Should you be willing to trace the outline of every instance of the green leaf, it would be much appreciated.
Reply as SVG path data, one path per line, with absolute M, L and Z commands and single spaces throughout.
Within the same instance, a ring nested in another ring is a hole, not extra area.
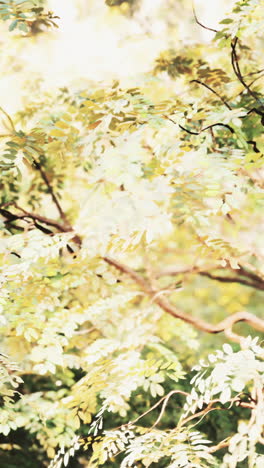
M 233 23 L 234 20 L 230 18 L 227 18 L 225 19 L 221 21 L 220 20 L 220 24 L 229 24 Z
M 18 20 L 14 20 L 9 26 L 9 30 L 10 32 L 14 30 L 16 27 L 18 23 Z
M 27 24 L 24 22 L 20 22 L 19 24 L 19 28 L 21 31 L 28 32 L 29 30 Z

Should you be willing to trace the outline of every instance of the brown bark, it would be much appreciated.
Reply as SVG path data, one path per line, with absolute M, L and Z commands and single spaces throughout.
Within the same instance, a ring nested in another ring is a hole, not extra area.
M 137 272 L 116 260 L 105 255 L 104 259 L 107 263 L 128 276 L 136 282 L 146 294 L 150 296 L 152 301 L 155 303 L 167 313 L 174 317 L 192 325 L 197 329 L 201 331 L 213 334 L 224 332 L 227 337 L 233 341 L 239 342 L 243 342 L 243 337 L 236 334 L 232 331 L 234 325 L 239 322 L 246 322 L 255 329 L 264 332 L 264 321 L 253 314 L 245 311 L 238 312 L 226 318 L 222 321 L 215 325 L 209 323 L 201 319 L 189 315 L 180 310 L 159 294 L 159 291 L 153 289 L 150 283 L 141 276 Z

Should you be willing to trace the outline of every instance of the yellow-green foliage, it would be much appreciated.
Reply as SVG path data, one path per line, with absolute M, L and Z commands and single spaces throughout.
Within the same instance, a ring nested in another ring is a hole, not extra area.
M 0 462 L 9 466 L 21 450 L 21 466 L 59 468 L 72 462 L 72 467 L 186 467 L 261 468 L 263 464 L 263 352 L 257 335 L 264 330 L 260 318 L 264 286 L 263 249 L 263 206 L 264 96 L 260 84 L 262 56 L 254 47 L 260 44 L 264 21 L 262 1 L 238 1 L 210 45 L 192 45 L 162 52 L 147 75 L 135 80 L 135 87 L 127 87 L 116 81 L 91 84 L 88 89 L 72 86 L 47 93 L 33 92 L 23 109 L 11 116 L 0 107 L 5 130 L 1 133 L 0 256 L 1 298 L 0 303 L 1 357 Z M 46 26 L 52 25 L 54 16 L 44 12 L 42 2 L 1 1 L 0 8 L 1 19 L 11 20 L 10 31 L 17 27 L 24 35 L 35 20 Z M 249 324 L 210 329 L 226 318 L 249 311 L 255 319 L 241 318 Z M 120 6 L 122 2 L 105 2 L 110 6 Z M 222 409 L 230 415 L 226 421 Z

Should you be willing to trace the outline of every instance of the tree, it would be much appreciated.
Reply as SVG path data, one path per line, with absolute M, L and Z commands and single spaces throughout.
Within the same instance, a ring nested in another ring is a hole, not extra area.
M 162 52 L 141 84 L 126 89 L 117 82 L 95 84 L 88 89 L 74 90 L 69 86 L 47 94 L 32 96 L 32 102 L 12 116 L 0 107 L 5 129 L 0 136 L 2 148 L 1 165 L 1 363 L 0 458 L 4 466 L 42 467 L 149 467 L 263 467 L 263 352 L 261 341 L 264 325 L 261 314 L 264 280 L 262 236 L 263 206 L 264 99 L 261 84 L 263 1 L 241 0 L 221 23 L 211 44 L 197 44 Z M 11 21 L 9 32 L 27 36 L 33 21 L 46 21 L 44 25 L 53 26 L 54 13 L 47 13 L 42 2 L 1 1 L 1 17 Z M 109 8 L 122 8 L 123 2 L 106 2 Z M 204 26 L 194 13 L 196 23 Z

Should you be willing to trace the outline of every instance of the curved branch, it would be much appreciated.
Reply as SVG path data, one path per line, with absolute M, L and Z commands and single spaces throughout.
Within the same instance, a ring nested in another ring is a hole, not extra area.
M 264 73 L 261 73 L 260 75 L 253 80 L 248 84 L 249 88 L 251 86 L 258 80 L 264 76 Z M 233 97 L 233 99 L 237 98 L 237 97 L 242 95 L 245 91 L 244 86 L 242 90 L 243 91 L 240 91 L 237 95 Z M 247 76 L 251 75 L 251 74 L 247 74 L 249 75 L 245 75 Z M 260 73 L 259 72 L 255 72 L 256 73 Z M 254 72 L 253 72 L 252 74 L 254 74 Z
M 226 448 L 230 445 L 230 441 L 231 437 L 228 437 L 216 445 L 208 448 L 208 451 L 209 453 L 213 453 L 224 448 Z
M 14 206 L 21 211 L 22 211 L 23 214 L 14 214 L 4 209 L 0 208 L 0 214 L 6 218 L 9 222 L 14 222 L 14 221 L 28 218 L 45 224 L 53 227 L 57 229 L 58 231 L 63 232 L 68 232 L 70 229 L 67 228 L 63 225 L 49 218 L 39 215 L 28 212 L 23 209 L 19 207 L 14 203 Z
M 164 399 L 160 413 L 158 417 L 150 429 L 151 430 L 158 425 L 162 418 L 168 402 L 172 395 L 176 394 L 180 394 L 186 396 L 186 398 L 189 394 L 183 391 L 177 390 L 173 390 L 170 392 L 164 397 L 163 398 L 160 402 Z
M 250 86 L 245 81 L 240 68 L 238 55 L 237 54 L 237 49 L 236 49 L 238 42 L 238 37 L 234 37 L 236 38 L 231 42 L 231 62 L 233 70 L 236 76 L 240 82 L 248 92 L 254 99 L 256 101 L 263 107 L 261 101 L 251 89 Z M 260 111 L 262 115 L 264 113 Z
M 0 206 L 0 214 L 6 218 L 5 224 L 10 224 L 8 225 L 20 231 L 24 231 L 23 227 L 14 225 L 12 223 L 17 220 L 27 220 L 27 218 L 33 220 L 35 227 L 45 233 L 49 235 L 53 235 L 54 233 L 40 224 L 38 223 L 43 223 L 47 225 L 55 228 L 59 233 L 66 232 L 73 232 L 73 227 L 68 223 L 62 224 L 52 219 L 39 215 L 29 212 L 20 207 L 14 202 L 8 202 Z M 23 214 L 16 215 L 3 208 L 10 206 L 13 206 L 22 212 Z M 71 241 L 80 246 L 82 242 L 80 236 L 77 234 L 75 234 Z M 67 248 L 70 253 L 75 253 L 68 243 Z
M 217 126 L 221 126 L 227 128 L 233 135 L 235 132 L 232 127 L 227 124 L 224 124 L 219 122 L 219 123 L 212 124 L 206 127 L 202 128 L 199 132 L 195 132 L 191 131 L 179 124 L 179 127 L 183 130 L 190 134 L 195 135 L 200 135 L 200 133 L 209 129 L 211 129 Z
M 160 278 L 164 276 L 174 276 L 183 275 L 191 273 L 198 273 L 201 271 L 198 267 L 194 266 L 193 267 L 189 267 L 181 269 L 177 269 L 173 268 L 174 269 L 169 269 L 157 272 L 155 276 L 155 278 L 159 279 Z
M 194 6 L 194 4 L 192 5 L 193 13 L 194 17 L 197 24 L 203 28 L 205 29 L 216 33 L 219 32 L 218 30 L 208 27 L 204 25 L 198 20 Z
M 186 397 L 190 395 L 190 394 L 184 391 L 180 390 L 173 390 L 168 393 L 168 394 L 164 396 L 157 402 L 151 407 L 135 419 L 127 423 L 120 426 L 114 428 L 113 430 L 117 430 L 121 428 L 133 425 L 145 416 L 155 409 L 163 402 L 164 402 L 162 406 L 161 412 L 159 416 L 154 424 L 151 428 L 151 429 L 155 427 L 159 422 L 163 414 L 169 399 L 170 399 L 172 395 L 177 394 L 178 394 L 182 395 Z
M 264 290 L 264 282 L 259 281 L 250 281 L 243 278 L 237 277 L 228 277 L 217 275 L 212 274 L 208 272 L 202 271 L 198 273 L 202 276 L 205 276 L 213 280 L 220 281 L 218 282 L 235 283 L 233 282 L 238 283 L 257 289 L 262 290 Z
M 226 318 L 218 324 L 214 325 L 208 323 L 200 319 L 192 317 L 182 312 L 177 309 L 169 302 L 166 299 L 158 297 L 155 301 L 161 308 L 171 315 L 184 321 L 192 325 L 201 331 L 216 334 L 223 332 L 229 331 L 236 323 L 241 322 L 246 322 L 255 329 L 264 332 L 264 320 L 263 320 L 248 312 L 239 312 L 232 315 Z
M 232 108 L 224 98 L 216 91 L 208 85 L 199 80 L 195 79 L 193 80 L 191 80 L 190 83 L 196 83 L 201 85 L 202 86 L 203 86 L 209 90 L 219 98 L 226 107 L 230 110 L 232 110 Z
M 213 266 L 209 267 L 205 270 L 204 268 L 199 268 L 195 266 L 183 269 L 170 269 L 158 272 L 155 277 L 158 279 L 164 276 L 176 276 L 196 273 L 202 276 L 205 276 L 213 280 L 230 283 L 237 283 L 260 290 L 264 291 L 264 278 L 258 275 L 251 271 L 248 271 L 243 265 L 239 264 L 239 270 L 235 270 L 240 276 L 227 276 L 217 275 L 209 272 L 211 271 L 219 269 L 219 266 Z M 227 270 L 230 271 L 230 268 Z
M 242 275 L 256 281 L 264 283 L 264 278 L 263 274 L 262 277 L 259 272 L 258 271 L 257 273 L 255 268 L 252 272 L 252 268 L 254 268 L 252 265 L 247 263 L 248 264 L 239 264 L 239 270 Z
M 201 319 L 193 317 L 183 312 L 170 303 L 168 300 L 158 295 L 156 290 L 152 288 L 150 283 L 132 269 L 112 258 L 105 256 L 103 258 L 105 262 L 114 267 L 122 273 L 127 275 L 140 285 L 144 292 L 151 297 L 153 302 L 155 303 L 166 312 L 175 318 L 179 319 L 193 326 L 197 329 L 201 331 L 213 334 L 224 332 L 226 336 L 234 341 L 238 341 L 241 342 L 244 338 L 241 336 L 237 335 L 232 332 L 232 327 L 239 322 L 246 322 L 255 329 L 264 332 L 264 321 L 251 313 L 244 311 L 236 313 L 226 318 L 222 321 L 215 325 L 207 323 L 207 322 Z
M 194 132 L 184 127 L 180 124 L 177 124 L 172 118 L 165 115 L 163 117 L 168 120 L 172 122 L 175 125 L 179 125 L 179 129 L 180 128 L 184 131 L 192 135 L 198 135 L 204 131 L 210 129 L 211 129 L 217 126 L 221 126 L 226 128 L 233 134 L 235 133 L 234 129 L 230 126 L 228 124 L 224 124 L 220 122 L 215 123 L 203 128 L 198 132 Z
M 213 407 L 213 406 L 215 402 L 219 402 L 219 400 L 214 400 L 210 402 L 206 408 L 202 410 L 197 413 L 195 413 L 190 416 L 186 418 L 181 420 L 180 423 L 181 426 L 184 425 L 190 421 L 197 418 L 201 417 L 202 418 L 198 421 L 200 422 L 208 413 L 213 411 L 216 410 L 223 410 L 223 408 L 217 407 Z M 198 424 L 197 422 L 195 425 Z
M 260 151 L 257 146 L 257 143 L 253 140 L 248 140 L 247 143 L 252 145 L 253 147 L 253 151 L 257 153 L 260 153 Z

